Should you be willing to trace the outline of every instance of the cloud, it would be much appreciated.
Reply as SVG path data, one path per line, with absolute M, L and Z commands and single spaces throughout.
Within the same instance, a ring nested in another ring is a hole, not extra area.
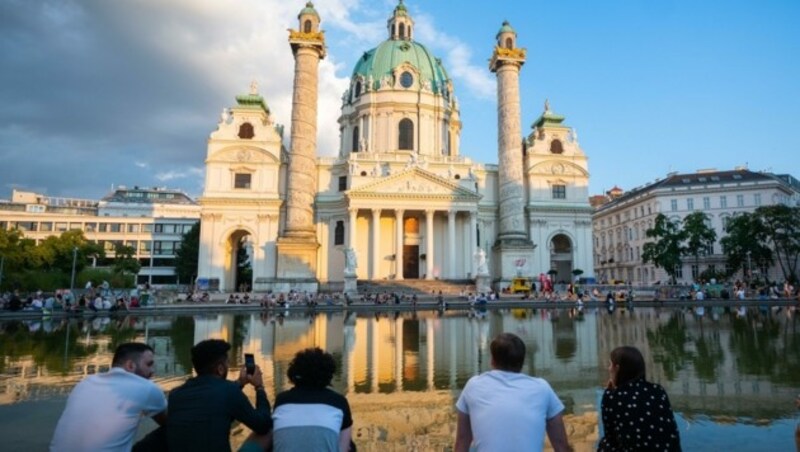
M 494 100 L 496 95 L 496 82 L 485 65 L 479 66 L 472 63 L 473 57 L 472 49 L 464 42 L 441 31 L 436 27 L 433 18 L 425 14 L 415 14 L 415 19 L 417 36 L 421 42 L 429 43 L 431 48 L 445 52 L 445 65 L 451 77 L 464 83 L 466 88 L 473 96 L 485 100 Z

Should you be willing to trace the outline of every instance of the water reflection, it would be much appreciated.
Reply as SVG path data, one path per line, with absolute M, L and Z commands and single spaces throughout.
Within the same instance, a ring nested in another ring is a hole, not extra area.
M 276 315 L 200 315 L 192 317 L 141 317 L 0 322 L 0 405 L 45 399 L 67 393 L 83 376 L 108 369 L 115 345 L 132 340 L 145 341 L 156 349 L 157 381 L 167 390 L 181 383 L 191 370 L 190 347 L 204 338 L 220 338 L 232 343 L 232 355 L 240 364 L 243 353 L 253 353 L 262 369 L 270 397 L 291 386 L 285 374 L 290 359 L 298 350 L 316 345 L 332 353 L 340 366 L 332 385 L 350 398 L 356 424 L 356 439 L 365 445 L 391 442 L 424 448 L 452 442 L 453 402 L 470 376 L 489 369 L 489 341 L 501 331 L 513 332 L 525 340 L 528 354 L 523 372 L 546 378 L 564 401 L 570 414 L 588 417 L 584 440 L 588 445 L 595 439 L 597 390 L 605 382 L 608 353 L 619 344 L 638 346 L 647 358 L 648 378 L 665 386 L 685 422 L 740 425 L 784 422 L 793 415 L 792 399 L 800 387 L 800 345 L 795 312 L 786 308 L 748 309 L 650 309 L 619 306 L 614 309 L 556 310 L 517 309 L 506 311 Z

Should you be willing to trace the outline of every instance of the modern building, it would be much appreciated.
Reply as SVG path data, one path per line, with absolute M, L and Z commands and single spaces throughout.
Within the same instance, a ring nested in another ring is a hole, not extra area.
M 11 201 L 0 202 L 0 228 L 21 230 L 25 236 L 38 242 L 50 236 L 57 235 L 70 230 L 82 230 L 86 239 L 103 245 L 107 256 L 113 258 L 117 245 L 132 246 L 141 265 L 141 269 L 137 277 L 137 283 L 159 285 L 189 284 L 191 281 L 178 281 L 174 269 L 175 252 L 180 246 L 183 234 L 189 231 L 200 217 L 200 206 L 183 192 L 162 188 L 120 187 L 101 200 L 94 200 L 54 197 L 13 189 Z M 94 260 L 93 266 L 101 264 Z
M 727 171 L 705 170 L 685 174 L 671 173 L 664 178 L 627 192 L 618 191 L 609 195 L 606 203 L 597 208 L 593 216 L 594 260 L 597 278 L 601 280 L 620 280 L 637 284 L 666 283 L 669 279 L 666 272 L 650 263 L 644 263 L 642 258 L 643 246 L 647 242 L 646 231 L 653 227 L 656 216 L 661 212 L 672 221 L 680 221 L 691 212 L 702 211 L 708 216 L 717 236 L 717 241 L 705 256 L 696 264 L 693 259 L 686 259 L 677 272 L 678 283 L 693 282 L 705 269 L 724 271 L 726 263 L 720 241 L 725 235 L 724 227 L 728 218 L 739 212 L 752 212 L 759 206 L 777 204 L 800 205 L 800 191 L 790 183 L 797 180 L 791 176 L 749 171 L 745 167 Z M 767 275 L 772 280 L 783 278 L 778 267 L 751 270 Z
M 526 50 L 518 46 L 516 32 L 506 21 L 497 33 L 488 69 L 496 74 L 498 87 L 498 164 L 479 164 L 462 154 L 461 121 L 455 87 L 442 62 L 416 39 L 415 21 L 401 0 L 387 21 L 387 39 L 355 61 L 349 87 L 342 96 L 339 151 L 337 157 L 319 157 L 316 142 L 318 63 L 327 51 L 318 13 L 310 2 L 298 15 L 298 29 L 289 31 L 289 44 L 295 58 L 295 70 L 291 134 L 285 137 L 255 85 L 223 114 L 207 145 L 205 190 L 199 201 L 202 211 L 199 279 L 223 290 L 234 290 L 246 281 L 237 281 L 237 261 L 241 247 L 247 249 L 252 267 L 252 287 L 256 290 L 316 290 L 323 284 L 342 283 L 347 272 L 365 280 L 473 279 L 484 266 L 497 287 L 519 274 L 536 275 L 555 269 L 557 279 L 568 281 L 576 268 L 592 276 L 591 209 L 588 202 L 588 162 L 575 133 L 547 104 L 526 139 L 521 128 L 519 73 L 526 60 Z M 478 258 L 485 253 L 488 263 Z

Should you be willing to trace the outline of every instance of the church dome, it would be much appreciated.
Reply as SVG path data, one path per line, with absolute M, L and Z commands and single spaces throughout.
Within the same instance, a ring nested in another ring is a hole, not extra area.
M 372 79 L 375 86 L 372 88 L 377 88 L 382 78 L 393 75 L 393 70 L 399 66 L 406 64 L 413 66 L 419 73 L 421 85 L 429 82 L 433 91 L 439 93 L 444 91 L 449 78 L 440 59 L 436 58 L 424 45 L 411 40 L 396 40 L 388 39 L 375 48 L 364 53 L 357 63 L 353 73 L 354 79 L 360 75 L 365 79 Z

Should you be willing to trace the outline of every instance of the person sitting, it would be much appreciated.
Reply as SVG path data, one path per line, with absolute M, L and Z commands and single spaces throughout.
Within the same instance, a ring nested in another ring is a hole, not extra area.
M 167 402 L 162 389 L 151 380 L 155 367 L 153 348 L 143 343 L 123 343 L 116 348 L 109 371 L 88 376 L 74 387 L 67 400 L 66 406 L 57 424 L 50 446 L 50 451 L 130 451 L 141 420 L 144 416 L 150 416 L 159 424 L 163 425 L 166 421 Z
M 230 432 L 232 421 L 237 420 L 250 428 L 256 436 L 252 437 L 247 441 L 262 443 L 272 427 L 272 420 L 270 414 L 270 405 L 265 392 L 260 368 L 256 365 L 252 373 L 248 373 L 244 365 L 240 371 L 238 382 L 226 380 L 229 367 L 228 351 L 232 348 L 227 342 L 217 339 L 210 339 L 199 342 L 191 349 L 192 363 L 197 375 L 171 391 L 169 395 L 169 413 L 166 432 L 170 451 L 230 451 Z M 255 388 L 256 404 L 254 409 L 242 390 L 248 383 Z
M 295 387 L 276 395 L 273 417 L 273 448 L 275 452 L 304 450 L 323 451 L 346 451 L 350 449 L 351 441 L 352 417 L 348 401 L 345 397 L 329 388 L 336 369 L 336 363 L 332 355 L 318 348 L 308 348 L 297 353 L 289 365 L 286 375 Z
M 624 346 L 613 350 L 610 355 L 609 373 L 610 379 L 601 401 L 601 416 L 605 434 L 598 446 L 598 452 L 623 450 L 632 451 L 681 451 L 679 432 L 666 391 L 659 385 L 645 380 L 645 363 L 641 352 L 634 347 Z M 635 419 L 637 422 L 627 422 L 622 419 L 629 420 Z

